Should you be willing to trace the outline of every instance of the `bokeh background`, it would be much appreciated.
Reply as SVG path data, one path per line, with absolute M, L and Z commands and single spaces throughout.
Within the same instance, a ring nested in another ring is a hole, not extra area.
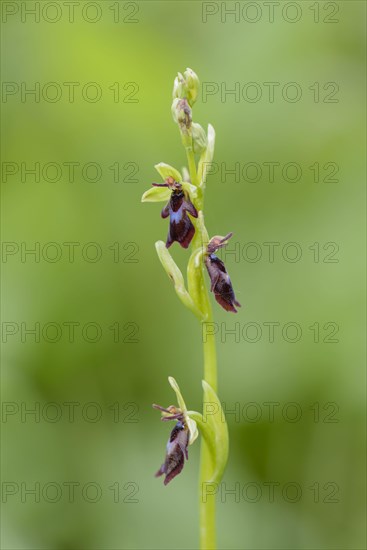
M 7 549 L 105 549 L 198 548 L 197 492 L 199 445 L 193 445 L 184 473 L 167 487 L 153 475 L 162 462 L 169 428 L 150 407 L 154 401 L 166 406 L 175 401 L 166 377 L 177 378 L 190 409 L 201 408 L 202 355 L 200 325 L 179 302 L 155 254 L 154 241 L 166 238 L 167 224 L 159 215 L 161 204 L 140 204 L 140 196 L 157 177 L 153 164 L 163 161 L 180 168 L 186 160 L 170 111 L 172 83 L 177 72 L 191 66 L 202 80 L 232 89 L 255 81 L 263 93 L 258 102 L 219 93 L 198 100 L 193 119 L 205 126 L 212 122 L 217 132 L 215 161 L 229 168 L 255 162 L 263 169 L 259 178 L 218 174 L 212 175 L 207 182 L 206 221 L 210 234 L 234 233 L 231 254 L 222 253 L 242 307 L 237 316 L 228 314 L 213 302 L 218 331 L 219 395 L 229 411 L 230 458 L 218 496 L 218 544 L 223 549 L 365 549 L 365 510 L 364 251 L 365 2 L 295 2 L 284 15 L 282 1 L 271 23 L 266 3 L 240 3 L 240 20 L 221 12 L 221 3 L 209 3 L 212 14 L 203 22 L 203 3 L 190 1 L 104 2 L 76 3 L 73 23 L 64 2 L 41 2 L 39 22 L 25 11 L 36 3 L 3 2 L 2 47 L 3 180 L 2 236 L 3 240 L 2 369 L 2 548 Z M 288 101 L 280 93 L 288 82 L 296 82 L 303 93 L 298 102 Z M 99 102 L 87 101 L 80 91 L 92 81 L 103 91 Z M 292 344 L 281 333 L 287 323 L 297 323 L 303 334 Z M 291 161 L 302 167 L 298 182 L 283 177 L 282 168 Z M 183 269 L 188 256 L 174 245 L 171 252 Z M 299 261 L 290 261 L 295 249 L 283 247 L 291 241 L 302 251 Z M 273 103 L 263 82 L 278 82 Z M 280 163 L 271 182 L 264 162 Z M 69 101 L 66 82 L 76 82 L 74 102 Z M 40 162 L 40 179 L 23 172 Z M 277 242 L 274 261 L 269 261 L 268 242 Z M 20 92 L 34 87 L 40 85 L 40 98 Z M 86 163 L 98 163 L 98 172 L 81 172 Z M 273 342 L 269 342 L 268 322 L 277 323 Z M 64 163 L 77 163 L 73 182 Z M 24 255 L 24 249 L 40 246 L 40 255 Z M 25 332 L 39 323 L 40 338 Z M 48 100 L 59 87 L 63 95 L 55 102 Z M 77 243 L 73 263 L 68 253 L 72 242 Z M 224 332 L 232 328 L 240 331 L 239 338 Z M 70 323 L 76 323 L 74 339 L 69 336 Z M 316 162 L 320 169 L 319 181 L 314 177 Z M 274 486 L 274 497 L 269 499 L 269 484 Z

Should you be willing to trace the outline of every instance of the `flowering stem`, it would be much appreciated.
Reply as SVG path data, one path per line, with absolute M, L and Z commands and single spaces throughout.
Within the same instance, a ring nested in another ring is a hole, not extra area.
M 219 304 L 227 311 L 237 312 L 235 306 L 241 306 L 235 297 L 229 276 L 222 261 L 213 253 L 226 245 L 232 233 L 223 237 L 216 235 L 210 239 L 204 221 L 203 209 L 206 179 L 213 159 L 215 143 L 215 131 L 212 125 L 208 125 L 207 134 L 201 125 L 192 121 L 192 107 L 198 97 L 199 79 L 192 69 L 187 68 L 184 74 L 179 73 L 174 82 L 172 112 L 174 121 L 178 124 L 182 143 L 186 152 L 188 168 L 184 167 L 182 174 L 175 168 L 163 162 L 154 165 L 165 183 L 153 183 L 153 188 L 143 193 L 142 202 L 152 202 L 169 201 L 161 212 L 163 218 L 171 217 L 166 245 L 163 241 L 156 241 L 157 254 L 181 301 L 200 320 L 202 337 L 204 369 L 202 384 L 203 390 L 203 412 L 188 411 L 176 381 L 170 376 L 169 382 L 178 397 L 179 409 L 173 406 L 166 408 L 155 405 L 164 415 L 163 420 L 178 420 L 171 433 L 164 463 L 156 475 L 165 475 L 165 485 L 181 472 L 183 464 L 188 457 L 187 448 L 197 439 L 198 427 L 202 435 L 201 444 L 199 498 L 200 550 L 216 550 L 216 489 L 222 478 L 228 458 L 229 446 L 228 429 L 221 402 L 217 394 L 217 363 L 215 333 L 213 329 L 213 314 L 206 279 L 206 270 L 212 283 L 210 288 Z M 187 267 L 187 289 L 182 273 L 167 249 L 176 241 L 185 249 L 191 244 L 191 253 Z

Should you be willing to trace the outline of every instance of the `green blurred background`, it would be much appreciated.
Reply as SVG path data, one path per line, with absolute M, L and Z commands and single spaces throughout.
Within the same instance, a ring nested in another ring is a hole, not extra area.
M 365 2 L 297 2 L 282 16 L 282 1 L 271 24 L 265 2 L 252 3 L 236 23 L 234 15 L 221 18 L 221 3 L 154 1 L 136 2 L 95 2 L 82 16 L 83 3 L 76 3 L 73 24 L 63 2 L 40 2 L 58 5 L 62 13 L 50 5 L 37 22 L 24 11 L 35 3 L 3 2 L 2 77 L 7 94 L 3 95 L 3 213 L 2 396 L 2 548 L 7 549 L 107 549 L 196 548 L 198 543 L 197 492 L 199 445 L 193 445 L 184 473 L 166 487 L 152 475 L 161 464 L 170 427 L 160 422 L 152 402 L 168 405 L 175 400 L 166 378 L 171 375 L 177 378 L 190 409 L 200 409 L 202 366 L 200 325 L 180 304 L 155 254 L 154 241 L 166 238 L 167 222 L 160 219 L 160 204 L 140 204 L 141 195 L 158 176 L 152 166 L 161 161 L 180 168 L 186 160 L 170 111 L 172 83 L 177 71 L 193 68 L 203 82 L 223 83 L 229 89 L 256 81 L 264 94 L 256 103 L 218 93 L 196 103 L 193 119 L 206 127 L 210 121 L 217 131 L 215 161 L 230 168 L 252 162 L 263 167 L 258 182 L 212 174 L 207 183 L 206 222 L 210 234 L 235 233 L 226 264 L 242 307 L 237 316 L 229 315 L 213 302 L 218 329 L 219 394 L 227 409 L 230 435 L 230 458 L 218 496 L 218 544 L 223 549 L 365 549 L 364 290 L 364 248 Z M 29 169 L 36 163 L 64 166 L 59 179 L 51 166 L 47 177 L 22 174 L 21 162 Z M 281 91 L 288 82 L 297 82 L 303 95 L 297 103 L 283 99 Z M 282 335 L 281 329 L 291 321 L 303 329 L 300 340 L 291 344 Z M 55 81 L 63 93 L 59 101 L 49 102 L 42 95 L 43 85 Z M 99 102 L 86 101 L 80 89 L 95 81 L 103 92 Z M 281 256 L 284 244 L 295 241 L 303 255 L 294 263 Z M 298 182 L 283 178 L 281 168 L 293 161 L 303 170 Z M 93 182 L 93 167 L 85 178 L 81 167 L 90 162 L 99 164 L 100 180 Z M 22 82 L 30 89 L 40 82 L 40 98 L 21 94 Z M 183 269 L 188 256 L 174 244 L 172 254 Z M 280 162 L 272 183 L 263 162 Z M 81 253 L 84 245 L 96 242 L 103 256 L 93 263 L 94 246 Z M 265 82 L 278 82 L 273 103 L 269 101 Z M 76 242 L 74 263 L 70 261 L 64 242 Z M 20 254 L 24 247 L 40 247 L 40 257 Z M 262 257 L 253 262 L 254 249 L 245 248 L 250 241 L 258 244 Z M 323 88 L 330 81 L 339 85 L 333 102 L 325 102 L 334 88 Z M 74 103 L 69 101 L 66 82 L 76 82 Z M 278 242 L 273 263 L 269 260 L 267 242 Z M 40 322 L 39 342 L 25 331 Z M 74 182 L 69 179 L 66 162 L 76 162 Z M 273 344 L 269 341 L 267 324 L 277 322 Z M 71 343 L 65 323 L 78 323 Z M 120 101 L 115 102 L 111 86 L 120 83 Z M 331 183 L 327 178 L 332 162 L 339 168 Z M 319 163 L 320 177 L 317 183 L 310 166 Z M 202 9 L 219 10 L 203 22 Z M 239 337 L 224 334 L 238 323 Z M 336 343 L 325 341 L 337 325 Z M 320 84 L 320 100 L 315 102 L 315 82 Z M 70 482 L 76 482 L 74 498 L 69 498 Z M 319 323 L 319 342 L 315 341 L 315 323 Z M 274 485 L 274 498 L 269 498 L 269 483 Z M 119 177 L 110 169 L 119 162 Z M 131 103 L 125 96 L 138 89 Z M 275 403 L 273 419 L 267 403 Z M 60 248 L 62 257 L 49 261 Z M 25 413 L 34 407 L 40 416 Z M 317 245 L 320 249 L 319 262 L 314 256 Z M 68 416 L 72 403 L 76 417 Z

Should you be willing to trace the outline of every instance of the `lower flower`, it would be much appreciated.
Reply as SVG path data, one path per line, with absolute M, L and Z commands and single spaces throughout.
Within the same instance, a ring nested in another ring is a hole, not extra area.
M 176 419 L 178 420 L 175 426 L 171 432 L 169 440 L 166 447 L 166 454 L 165 461 L 155 475 L 159 477 L 165 474 L 164 485 L 166 485 L 183 470 L 185 458 L 188 461 L 188 453 L 189 431 L 188 427 L 185 423 L 183 415 L 180 410 L 179 414 L 162 417 L 162 420 L 171 420 Z M 179 410 L 172 406 L 167 409 L 165 409 L 157 405 L 152 406 L 168 414 L 172 409 Z
M 177 396 L 180 408 L 176 407 L 172 405 L 167 408 L 162 407 L 153 403 L 153 408 L 159 409 L 162 413 L 161 421 L 166 421 L 175 420 L 176 424 L 171 432 L 166 448 L 166 452 L 165 461 L 155 475 L 159 477 L 165 474 L 164 485 L 166 485 L 180 473 L 184 467 L 185 459 L 188 460 L 188 446 L 194 442 L 198 435 L 196 422 L 188 416 L 186 406 L 176 381 L 170 376 L 169 381 Z

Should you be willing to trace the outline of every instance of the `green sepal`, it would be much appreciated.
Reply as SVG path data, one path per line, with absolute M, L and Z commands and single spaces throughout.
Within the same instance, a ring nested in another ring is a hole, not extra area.
M 169 188 L 165 187 L 153 187 L 149 189 L 142 195 L 141 202 L 167 202 L 171 196 L 171 192 Z
M 173 167 L 165 163 L 159 163 L 155 165 L 155 168 L 161 176 L 163 180 L 165 180 L 169 177 L 173 177 L 173 179 L 177 182 L 181 183 L 182 181 L 182 177 L 179 171 L 177 170 Z

